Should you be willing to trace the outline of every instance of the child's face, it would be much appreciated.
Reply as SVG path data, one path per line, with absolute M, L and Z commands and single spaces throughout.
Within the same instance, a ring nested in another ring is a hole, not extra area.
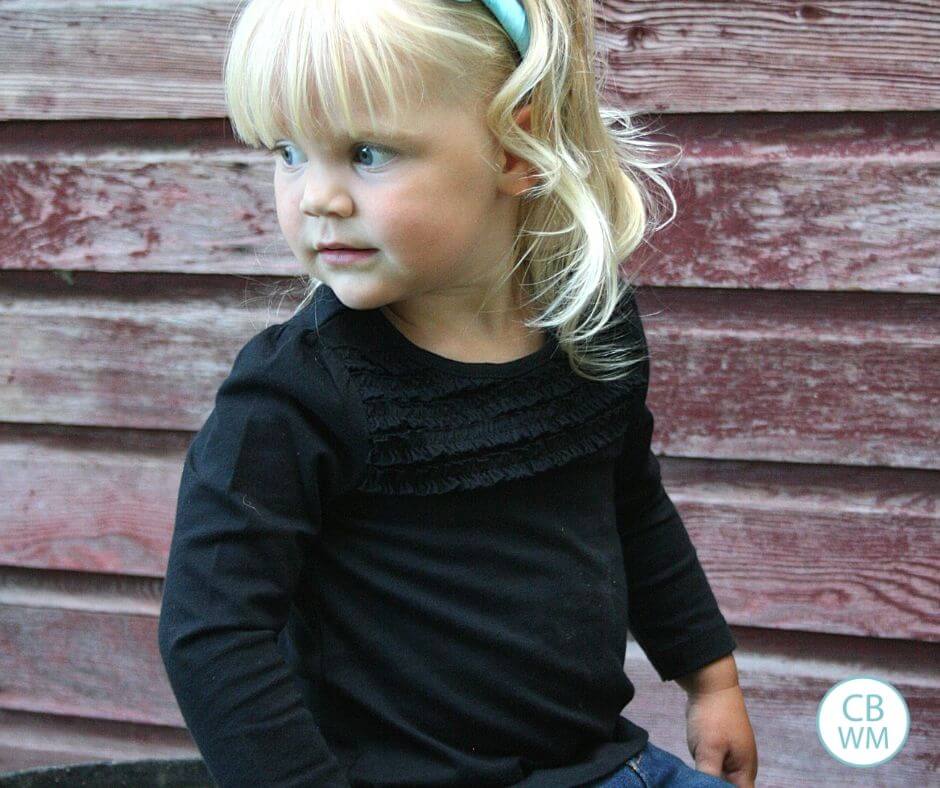
M 353 309 L 370 309 L 426 295 L 457 310 L 477 308 L 487 287 L 506 271 L 518 215 L 518 193 L 533 181 L 525 179 L 528 164 L 505 154 L 487 128 L 480 109 L 435 103 L 403 114 L 399 129 L 413 136 L 407 140 L 379 133 L 349 141 L 339 140 L 321 143 L 281 140 L 276 156 L 275 187 L 278 222 L 293 253 L 315 277 L 326 282 L 344 304 Z M 316 244 L 330 242 L 377 250 L 373 255 L 349 264 L 336 264 L 317 252 Z M 528 119 L 524 109 L 519 117 Z

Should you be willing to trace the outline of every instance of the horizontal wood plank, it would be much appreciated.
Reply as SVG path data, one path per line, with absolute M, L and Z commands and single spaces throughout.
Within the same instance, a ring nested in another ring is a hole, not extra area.
M 662 458 L 664 481 L 685 522 L 726 618 L 736 625 L 940 642 L 940 489 L 935 472 Z M 0 477 L 0 499 L 7 502 L 0 546 L 0 599 L 55 608 L 66 603 L 68 585 L 83 581 L 81 598 L 96 609 L 129 598 L 126 577 L 163 578 L 172 531 L 180 472 L 190 434 L 52 427 L 40 429 L 0 424 L 0 466 L 9 470 Z M 160 598 L 157 586 L 136 586 L 151 591 L 134 610 L 151 613 Z M 71 570 L 99 574 L 33 573 L 28 569 Z
M 940 107 L 940 77 L 932 65 L 940 60 L 940 15 L 935 4 L 918 0 L 883 1 L 826 0 L 822 2 L 780 2 L 776 0 L 695 1 L 631 0 L 605 0 L 594 14 L 598 21 L 598 47 L 609 65 L 605 92 L 618 104 L 665 112 L 741 112 L 925 110 Z
M 59 427 L 26 430 L 15 425 L 0 425 L 0 487 L 0 500 L 7 501 L 0 536 L 0 565 L 156 577 L 164 575 L 182 466 L 191 433 Z
M 936 447 L 940 442 L 940 377 L 940 300 L 928 295 L 798 293 L 709 290 L 649 289 L 638 299 L 652 350 L 650 406 L 659 416 L 658 444 L 667 455 L 922 468 L 940 468 Z
M 27 769 L 85 763 L 105 760 L 124 761 L 152 758 L 183 759 L 198 756 L 198 751 L 186 727 L 120 722 L 105 719 L 0 709 L 0 774 Z
M 646 0 L 606 0 L 595 7 L 598 53 L 609 64 L 604 90 L 609 101 L 645 111 L 678 112 L 927 110 L 940 107 L 940 80 L 933 65 L 940 60 L 940 15 L 933 4 L 915 0 L 856 2 L 849 0 L 803 3 L 756 0 L 735 3 Z M 117 5 L 101 0 L 67 4 L 36 0 L 20 0 L 0 5 L 0 120 L 135 117 L 163 118 L 220 117 L 225 113 L 221 77 L 230 26 L 238 4 L 232 0 L 203 0 L 199 3 L 128 0 Z
M 683 519 L 725 615 L 733 624 L 779 629 L 940 642 L 940 475 L 935 472 L 783 463 L 702 461 L 669 457 L 662 460 L 664 484 Z
M 639 300 L 653 356 L 650 405 L 658 417 L 658 450 L 676 456 L 938 469 L 940 379 L 940 300 L 928 295 L 805 293 L 644 288 Z M 211 409 L 213 395 L 243 343 L 267 325 L 287 319 L 296 302 L 275 295 L 288 284 L 265 282 L 247 286 L 227 280 L 76 273 L 70 284 L 51 274 L 0 273 L 0 380 L 0 411 L 5 421 L 170 430 L 197 430 Z M 238 300 L 234 287 L 244 287 Z
M 908 113 L 825 115 L 807 113 L 786 115 L 678 116 L 663 124 L 668 135 L 653 137 L 682 145 L 683 157 L 672 184 L 678 206 L 677 217 L 625 263 L 626 269 L 639 269 L 643 284 L 704 288 L 719 287 L 826 291 L 835 290 L 940 293 L 940 113 Z
M 17 0 L 0 5 L 0 119 L 41 119 L 131 117 L 216 117 L 224 115 L 221 73 L 229 28 L 238 4 L 235 0 L 126 0 L 118 4 L 104 0 L 87 0 L 81 3 L 63 3 L 40 0 Z
M 905 641 L 881 641 L 825 635 L 787 634 L 744 628 L 734 630 L 738 645 L 735 654 L 748 711 L 758 742 L 761 786 L 790 786 L 794 784 L 860 785 L 927 785 L 940 764 L 933 742 L 940 719 L 939 647 Z M 4 680 L 0 685 L 0 708 L 23 713 L 100 719 L 125 724 L 133 721 L 145 726 L 182 726 L 183 722 L 163 671 L 156 644 L 156 620 L 153 616 L 128 614 L 122 608 L 107 612 L 0 604 L 0 666 Z M 904 697 L 912 716 L 911 732 L 902 751 L 884 768 L 867 770 L 851 769 L 828 756 L 816 736 L 815 711 L 825 692 L 838 681 L 859 674 L 872 675 L 892 683 Z M 636 642 L 629 640 L 624 668 L 637 687 L 636 698 L 626 707 L 626 715 L 650 731 L 651 740 L 693 764 L 685 743 L 684 693 L 672 682 L 660 682 Z
M 940 292 L 940 113 L 896 115 L 676 116 L 651 138 L 681 145 L 685 155 L 670 180 L 680 208 L 675 219 L 623 264 L 647 285 L 808 290 Z M 225 123 L 176 121 L 167 123 L 45 124 L 13 124 L 0 155 L 0 184 L 7 193 L 8 209 L 0 214 L 0 270 L 71 270 L 296 275 L 304 270 L 283 239 L 275 214 L 271 157 L 236 145 Z

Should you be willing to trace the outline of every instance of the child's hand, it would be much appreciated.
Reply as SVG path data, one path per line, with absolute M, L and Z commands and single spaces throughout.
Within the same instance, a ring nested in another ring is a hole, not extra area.
M 746 709 L 742 690 L 738 684 L 730 687 L 689 693 L 686 707 L 687 741 L 690 752 L 695 760 L 695 768 L 708 774 L 720 777 L 741 788 L 754 788 L 758 765 L 756 742 Z

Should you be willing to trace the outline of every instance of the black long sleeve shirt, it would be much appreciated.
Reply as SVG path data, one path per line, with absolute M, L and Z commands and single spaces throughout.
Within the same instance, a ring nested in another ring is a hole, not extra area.
M 410 342 L 377 310 L 347 309 L 325 283 L 293 318 L 259 332 L 242 349 L 185 457 L 159 623 L 159 647 L 180 711 L 215 781 L 224 788 L 239 786 L 578 786 L 614 771 L 646 744 L 648 732 L 620 714 L 635 692 L 623 669 L 628 626 L 663 681 L 694 671 L 736 648 L 677 510 L 662 486 L 659 465 L 650 448 L 654 419 L 646 404 L 649 358 L 625 382 L 599 383 L 575 375 L 552 333 L 541 350 L 507 364 L 467 363 L 441 357 Z M 647 353 L 645 336 L 631 297 L 623 340 Z

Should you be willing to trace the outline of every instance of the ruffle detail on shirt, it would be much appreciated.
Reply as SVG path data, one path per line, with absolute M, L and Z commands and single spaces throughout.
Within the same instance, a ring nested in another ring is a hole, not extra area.
M 640 364 L 623 381 L 593 382 L 573 373 L 561 348 L 537 366 L 518 375 L 496 378 L 466 377 L 422 363 L 407 355 L 378 351 L 344 343 L 335 336 L 329 344 L 343 361 L 366 411 L 371 443 L 366 469 L 357 489 L 362 492 L 425 495 L 473 489 L 531 475 L 615 448 L 622 436 L 636 424 L 645 387 Z

